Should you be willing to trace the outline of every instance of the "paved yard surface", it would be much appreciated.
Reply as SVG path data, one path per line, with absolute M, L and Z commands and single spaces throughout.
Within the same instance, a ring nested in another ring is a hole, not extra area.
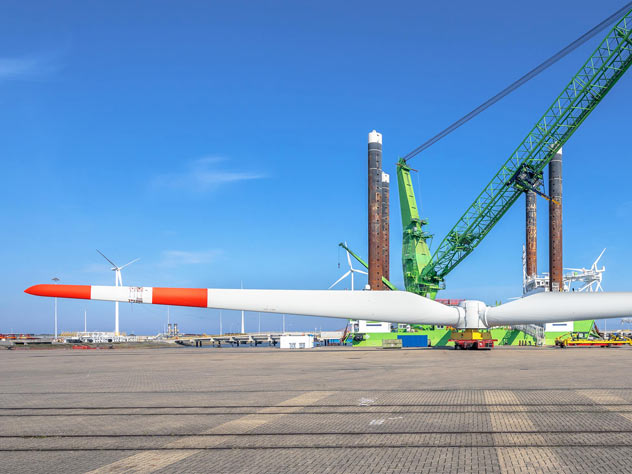
M 270 348 L 190 348 L 103 350 L 44 350 L 0 351 L 0 472 L 124 472 L 319 473 L 426 472 L 431 473 L 632 472 L 632 349 L 545 349 L 527 348 L 498 348 L 488 352 L 441 350 L 383 350 L 340 348 L 288 351 Z

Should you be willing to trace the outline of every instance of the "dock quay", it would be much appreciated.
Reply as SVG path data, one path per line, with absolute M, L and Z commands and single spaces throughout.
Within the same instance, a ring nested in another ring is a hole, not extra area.
M 324 347 L 316 351 L 283 351 L 269 347 L 220 350 L 207 346 L 193 350 L 153 349 L 126 349 L 107 351 L 0 351 L 0 415 L 4 418 L 0 426 L 0 463 L 13 473 L 48 472 L 86 473 L 144 472 L 169 473 L 235 473 L 296 472 L 360 474 L 383 471 L 386 465 L 391 473 L 478 473 L 631 472 L 632 454 L 632 347 L 613 350 L 558 350 L 551 348 L 504 346 L 490 352 L 406 349 L 387 352 L 376 348 Z

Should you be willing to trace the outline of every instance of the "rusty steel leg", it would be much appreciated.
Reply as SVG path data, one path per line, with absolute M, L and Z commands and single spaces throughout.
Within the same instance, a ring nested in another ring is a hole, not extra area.
M 382 251 L 381 227 L 382 199 L 381 189 L 382 173 L 382 135 L 375 131 L 369 132 L 368 153 L 368 235 L 369 259 L 368 280 L 371 290 L 382 290 L 382 262 L 383 258 Z
M 535 192 L 531 191 L 527 191 L 525 195 L 526 199 L 526 272 L 527 276 L 532 277 L 537 274 L 537 196 Z
M 382 179 L 381 183 L 382 187 L 381 192 L 381 215 L 382 223 L 381 221 L 382 244 L 382 274 L 388 281 L 389 277 L 390 257 L 390 229 L 389 210 L 390 178 L 388 174 L 382 172 Z
M 549 202 L 549 271 L 550 275 L 549 286 L 550 291 L 563 291 L 563 263 L 562 252 L 563 248 L 562 241 L 562 149 L 560 148 L 549 164 L 549 192 L 551 199 L 558 202 Z

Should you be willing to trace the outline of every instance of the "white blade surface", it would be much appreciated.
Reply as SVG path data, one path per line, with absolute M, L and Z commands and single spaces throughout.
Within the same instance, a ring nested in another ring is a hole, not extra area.
M 488 307 L 486 314 L 487 325 L 493 326 L 515 324 L 539 323 L 623 317 L 632 316 L 632 292 L 611 292 L 607 293 L 585 292 L 542 292 L 495 307 Z
M 140 260 L 140 258 L 137 258 L 133 260 L 120 267 L 119 266 L 119 270 L 121 270 L 130 265 Z
M 458 310 L 418 295 L 402 291 L 366 291 L 288 290 L 236 290 L 208 289 L 208 308 L 240 310 L 328 317 L 422 324 L 456 325 L 459 319 Z

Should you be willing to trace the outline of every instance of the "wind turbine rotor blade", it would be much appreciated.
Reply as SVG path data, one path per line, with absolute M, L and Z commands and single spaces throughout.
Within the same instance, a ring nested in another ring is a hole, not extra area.
M 485 316 L 486 321 L 489 326 L 583 320 L 590 319 L 602 319 L 632 316 L 632 292 L 599 292 L 542 292 L 494 307 L 488 307 Z
M 225 310 L 249 311 L 310 316 L 319 316 L 346 319 L 358 319 L 415 324 L 432 324 L 456 326 L 460 318 L 459 310 L 415 294 L 403 291 L 364 291 L 310 290 L 262 290 L 178 288 L 125 287 L 45 284 L 32 286 L 25 291 L 29 294 L 41 296 L 142 303 L 178 306 L 203 307 Z
M 346 253 L 348 264 L 350 268 L 354 268 L 352 266 L 352 263 L 349 251 L 347 249 Z
M 328 288 L 329 289 L 331 289 L 345 278 L 352 272 L 350 271 L 348 271 Z
M 596 269 L 596 267 L 599 261 L 603 255 L 606 249 L 607 248 L 604 248 L 598 257 L 593 264 L 592 267 Z
M 119 270 L 120 270 L 140 260 L 140 258 L 137 258 L 120 267 L 119 266 Z
M 118 268 L 118 266 L 107 257 L 100 251 L 97 248 L 96 251 L 112 265 L 114 266 L 112 267 Z
M 363 275 L 368 275 L 368 273 L 364 271 L 356 269 L 351 270 L 356 273 L 365 274 Z

